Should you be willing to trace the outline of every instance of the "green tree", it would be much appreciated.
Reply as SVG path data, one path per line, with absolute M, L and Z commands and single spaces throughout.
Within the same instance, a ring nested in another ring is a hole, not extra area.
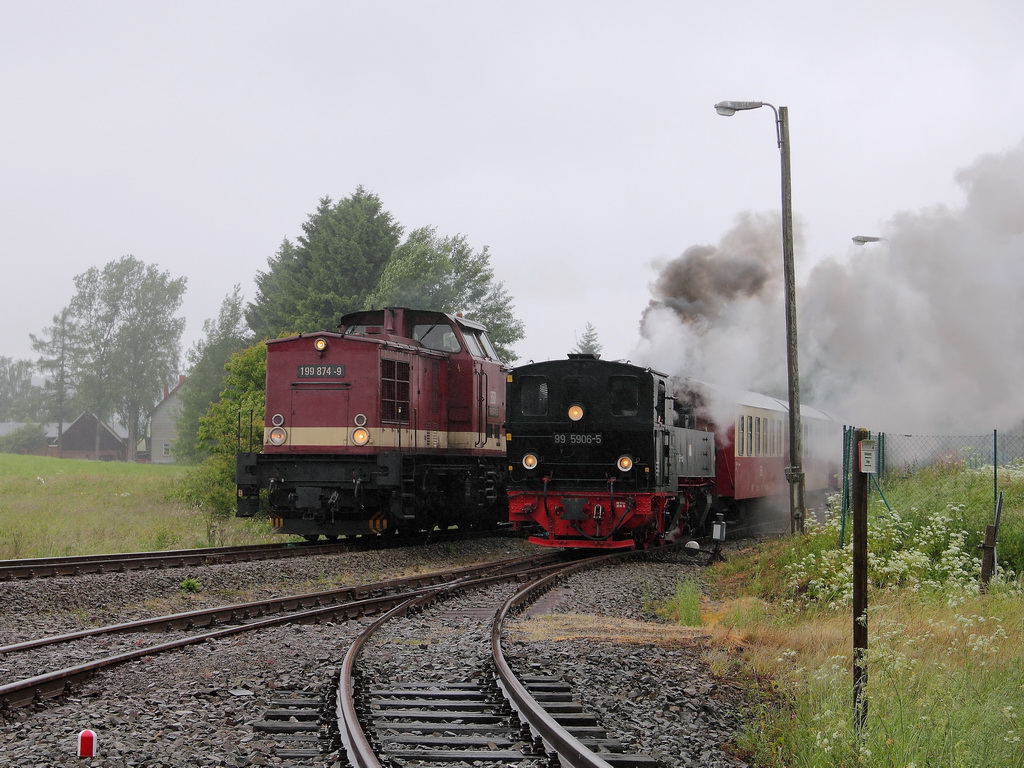
M 240 448 L 258 450 L 262 443 L 265 402 L 266 344 L 261 342 L 233 354 L 225 367 L 224 388 L 220 397 L 199 420 L 198 440 L 209 448 L 210 454 L 200 465 L 186 475 L 179 487 L 179 496 L 196 507 L 203 508 L 218 516 L 229 516 L 235 509 L 236 488 L 234 480 L 235 454 Z
M 38 419 L 43 407 L 42 390 L 32 385 L 33 363 L 29 360 L 17 360 L 0 356 L 0 420 L 9 422 Z
M 599 355 L 603 347 L 598 340 L 597 332 L 592 323 L 587 322 L 582 336 L 577 342 L 576 346 L 571 353 Z
M 187 353 L 189 368 L 186 381 L 180 390 L 181 407 L 176 421 L 178 438 L 174 448 L 175 455 L 185 461 L 197 462 L 209 455 L 210 446 L 199 438 L 199 420 L 219 399 L 225 383 L 227 365 L 232 355 L 252 343 L 245 325 L 243 302 L 240 286 L 235 285 L 232 293 L 223 300 L 217 318 L 205 320 L 203 327 L 204 337 L 195 343 Z
M 389 306 L 407 306 L 451 313 L 459 312 L 485 325 L 501 357 L 510 362 L 517 359 L 511 347 L 524 336 L 524 325 L 513 316 L 513 299 L 508 294 L 503 283 L 495 281 L 487 246 L 475 253 L 464 235 L 440 237 L 434 227 L 423 227 L 412 232 L 404 243 L 398 247 L 383 272 L 376 290 L 367 297 L 366 308 Z
M 368 294 L 375 289 L 382 273 L 402 235 L 402 228 L 383 207 L 379 197 L 360 186 L 352 195 L 333 204 L 329 197 L 322 198 L 317 209 L 302 226 L 303 232 L 295 245 L 285 239 L 276 255 L 268 260 L 268 270 L 256 275 L 256 299 L 246 307 L 246 320 L 257 339 L 273 338 L 286 331 L 305 332 L 334 329 L 343 314 L 363 308 Z
M 69 308 L 74 331 L 71 342 L 70 368 L 72 381 L 85 407 L 103 420 L 117 412 L 128 432 L 128 459 L 134 460 L 137 443 L 147 424 L 149 415 L 164 384 L 173 379 L 179 362 L 181 334 L 184 328 L 184 319 L 173 316 L 180 306 L 185 290 L 186 278 L 172 278 L 168 274 L 129 255 L 109 263 L 101 270 L 94 267 L 75 277 L 76 293 Z M 97 426 L 97 451 L 100 430 Z
M 66 307 L 53 316 L 53 325 L 45 329 L 40 337 L 30 333 L 30 339 L 34 350 L 42 355 L 37 362 L 37 368 L 46 378 L 43 388 L 46 403 L 45 420 L 58 422 L 58 456 L 63 456 L 63 431 L 65 420 L 74 417 L 73 408 L 73 391 L 70 377 L 71 345 L 74 334 L 74 330 L 70 317 L 70 308 Z

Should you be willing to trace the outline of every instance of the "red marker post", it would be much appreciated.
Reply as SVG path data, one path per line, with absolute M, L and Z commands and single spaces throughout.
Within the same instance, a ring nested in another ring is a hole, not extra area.
M 96 740 L 95 732 L 89 729 L 82 730 L 78 737 L 78 757 L 93 757 L 95 752 Z

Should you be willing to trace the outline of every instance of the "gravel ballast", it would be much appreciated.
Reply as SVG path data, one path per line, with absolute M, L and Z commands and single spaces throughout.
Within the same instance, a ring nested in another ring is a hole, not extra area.
M 150 657 L 100 673 L 67 698 L 8 713 L 0 725 L 0 764 L 23 766 L 103 765 L 113 767 L 342 765 L 335 752 L 313 762 L 278 757 L 273 740 L 252 728 L 283 690 L 320 690 L 335 680 L 349 642 L 359 628 L 354 621 L 335 624 L 275 627 Z M 470 542 L 276 561 L 8 583 L 0 593 L 0 644 L 162 613 L 337 586 L 536 552 L 535 548 L 513 539 L 488 539 Z M 742 766 L 722 748 L 736 736 L 744 700 L 738 687 L 710 676 L 694 643 L 623 643 L 589 638 L 527 640 L 512 627 L 504 644 L 518 667 L 564 677 L 579 697 L 629 749 L 655 756 L 669 766 Z M 673 594 L 679 580 L 694 570 L 693 562 L 682 557 L 602 569 L 598 578 L 584 574 L 571 578 L 545 606 L 545 612 L 602 616 L 651 622 L 650 605 Z M 421 638 L 415 647 L 446 657 L 462 654 L 460 637 L 470 644 L 488 619 L 459 611 L 457 604 L 448 608 L 453 626 L 440 643 Z M 97 757 L 83 760 L 76 757 L 77 735 L 86 727 L 97 733 Z M 180 582 L 187 577 L 198 579 L 203 589 L 196 595 L 181 595 Z M 377 657 L 374 663 L 401 675 L 402 658 Z M 535 617 L 523 616 L 514 623 L 525 626 Z

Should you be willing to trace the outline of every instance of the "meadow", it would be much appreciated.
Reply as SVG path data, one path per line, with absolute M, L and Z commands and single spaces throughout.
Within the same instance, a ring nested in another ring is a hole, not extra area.
M 1024 559 L 1024 473 L 1012 467 L 1000 474 L 1004 498 L 1000 531 L 999 561 L 1004 567 L 985 592 L 979 588 L 980 558 L 977 544 L 994 511 L 992 484 L 970 470 L 927 471 L 885 487 L 885 500 L 876 492 L 869 503 L 869 585 L 866 719 L 860 729 L 855 725 L 852 668 L 852 554 L 847 520 L 844 544 L 840 546 L 841 520 L 838 513 L 800 537 L 759 542 L 707 572 L 712 594 L 702 599 L 697 620 L 711 635 L 704 657 L 720 675 L 746 678 L 757 703 L 740 746 L 747 761 L 762 768 L 811 768 L 867 766 L 904 768 L 1024 766 L 1024 590 L 1016 568 Z M 682 586 L 676 602 L 689 602 L 692 617 L 692 591 Z M 666 605 L 664 613 L 684 612 Z
M 190 468 L 171 465 L 131 464 L 0 454 L 0 476 L 4 483 L 0 499 L 0 559 L 8 559 L 173 549 L 255 543 L 274 540 L 265 521 L 238 520 L 182 501 L 179 485 Z

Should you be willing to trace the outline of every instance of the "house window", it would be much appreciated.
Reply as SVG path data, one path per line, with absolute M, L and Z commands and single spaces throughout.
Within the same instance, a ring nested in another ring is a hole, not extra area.
M 165 457 L 171 457 L 171 448 L 169 443 L 163 443 L 162 450 L 162 455 Z

